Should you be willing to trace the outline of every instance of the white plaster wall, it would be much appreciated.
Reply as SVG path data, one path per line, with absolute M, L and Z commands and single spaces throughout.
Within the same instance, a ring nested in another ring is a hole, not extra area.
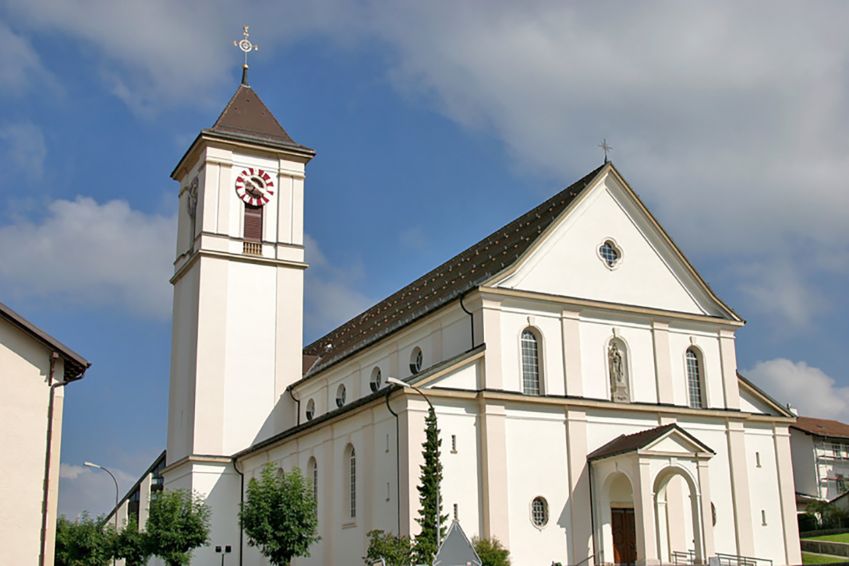
M 815 496 L 819 494 L 819 490 L 817 482 L 816 464 L 813 440 L 812 436 L 794 428 L 790 428 L 790 437 L 794 479 L 795 485 L 795 490 L 800 493 Z
M 594 188 L 562 222 L 544 243 L 535 249 L 519 270 L 500 284 L 505 287 L 626 304 L 649 306 L 669 310 L 701 314 L 705 312 L 687 289 L 692 283 L 681 279 L 679 265 L 677 274 L 670 266 L 675 262 L 670 253 L 644 221 L 638 227 L 634 205 L 629 206 L 623 193 L 609 175 L 603 183 Z M 622 251 L 622 258 L 618 266 L 611 271 L 599 257 L 597 249 L 606 239 L 612 239 Z
M 779 488 L 776 467 L 776 460 L 772 427 L 766 426 L 747 425 L 745 431 L 745 442 L 751 507 L 753 539 L 757 557 L 771 559 L 777 564 L 785 563 L 784 542 L 784 533 Z M 755 452 L 759 452 L 761 467 L 756 466 Z M 761 511 L 765 511 L 766 525 L 763 524 Z
M 755 397 L 747 390 L 741 386 L 740 389 L 740 409 L 744 412 L 759 414 L 775 414 L 775 410 L 771 408 L 761 400 Z
M 571 522 L 566 507 L 569 491 L 564 414 L 560 407 L 530 409 L 508 408 L 506 424 L 507 470 L 508 485 L 507 489 L 511 559 L 514 564 L 548 564 L 556 561 L 567 563 L 569 555 L 567 538 L 571 529 Z M 531 522 L 531 502 L 537 495 L 547 499 L 549 510 L 549 521 L 544 527 L 538 528 Z
M 38 564 L 40 547 L 48 401 L 49 397 L 48 377 L 51 351 L 0 318 L 0 385 L 4 392 L 0 399 L 0 462 L 3 468 L 3 479 L 0 483 L 0 554 L 0 564 Z M 61 379 L 62 365 L 60 361 L 54 375 Z M 55 433 L 61 434 L 61 410 Z M 61 405 L 61 387 L 57 391 Z M 54 466 L 59 467 L 58 453 Z M 51 521 L 56 521 L 55 510 Z

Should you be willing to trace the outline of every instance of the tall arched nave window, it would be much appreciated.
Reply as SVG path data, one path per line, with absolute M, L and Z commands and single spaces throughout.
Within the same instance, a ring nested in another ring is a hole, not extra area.
M 609 341 L 607 351 L 609 380 L 610 384 L 611 400 L 615 402 L 631 402 L 629 387 L 628 360 L 628 352 L 624 341 L 616 336 Z
M 313 494 L 317 513 L 318 505 L 318 473 L 317 462 L 315 457 L 311 457 L 308 462 L 307 468 L 308 480 L 311 482 Z
M 345 458 L 346 468 L 346 490 L 348 497 L 347 505 L 348 509 L 348 517 L 352 519 L 356 518 L 357 503 L 356 482 L 356 454 L 353 446 L 350 443 L 346 448 Z
M 523 393 L 527 395 L 541 395 L 540 378 L 539 339 L 536 333 L 528 327 L 521 333 L 522 388 Z
M 688 396 L 689 406 L 695 408 L 704 408 L 702 364 L 699 352 L 693 347 L 687 349 L 685 354 L 688 391 Z

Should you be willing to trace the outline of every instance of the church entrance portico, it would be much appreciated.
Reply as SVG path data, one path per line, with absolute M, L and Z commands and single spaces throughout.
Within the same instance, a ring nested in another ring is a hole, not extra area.
M 697 563 L 705 564 L 713 553 L 707 461 L 714 455 L 712 451 L 677 425 L 671 424 L 628 435 L 622 435 L 588 455 L 594 489 L 592 507 L 595 524 L 594 534 L 599 564 L 637 564 L 642 565 L 672 563 L 676 553 L 685 553 Z

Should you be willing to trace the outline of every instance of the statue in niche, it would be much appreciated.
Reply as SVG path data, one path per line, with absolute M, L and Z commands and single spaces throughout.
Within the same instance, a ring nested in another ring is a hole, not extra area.
M 608 349 L 608 362 L 611 391 L 612 400 L 616 402 L 630 402 L 630 397 L 628 387 L 628 380 L 624 350 L 616 340 L 611 340 Z

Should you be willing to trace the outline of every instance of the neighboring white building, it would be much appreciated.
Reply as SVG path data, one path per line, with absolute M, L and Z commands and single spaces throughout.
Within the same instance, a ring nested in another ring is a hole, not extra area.
M 195 551 L 193 564 L 215 564 L 214 546 L 233 545 L 229 564 L 266 564 L 241 535 L 236 518 L 245 484 L 269 461 L 285 469 L 300 467 L 315 484 L 321 540 L 298 565 L 361 565 L 368 530 L 377 529 L 415 535 L 418 479 L 427 404 L 412 390 L 386 385 L 390 375 L 420 387 L 436 407 L 443 443 L 443 507 L 472 536 L 497 537 L 510 549 L 514 564 L 659 563 L 682 551 L 701 561 L 718 553 L 770 559 L 775 564 L 801 564 L 795 511 L 789 428 L 795 417 L 737 374 L 735 333 L 745 323 L 715 295 L 613 165 L 607 162 L 545 202 L 305 348 L 302 343 L 303 309 L 305 167 L 315 152 L 294 142 L 246 83 L 241 85 L 213 127 L 201 131 L 171 175 L 180 185 L 179 225 L 174 277 L 173 334 L 165 489 L 191 489 L 203 494 L 212 510 L 211 545 Z M 469 214 L 487 214 L 485 203 Z
M 83 377 L 90 363 L 81 356 L 0 302 L 0 385 L 4 394 L 0 397 L 0 464 L 2 475 L 0 490 L 0 564 L 53 566 L 54 561 L 55 533 L 57 514 L 64 386 Z
M 806 505 L 813 500 L 831 501 L 849 491 L 849 425 L 838 421 L 800 416 L 790 429 L 793 467 L 799 512 L 805 512 Z

